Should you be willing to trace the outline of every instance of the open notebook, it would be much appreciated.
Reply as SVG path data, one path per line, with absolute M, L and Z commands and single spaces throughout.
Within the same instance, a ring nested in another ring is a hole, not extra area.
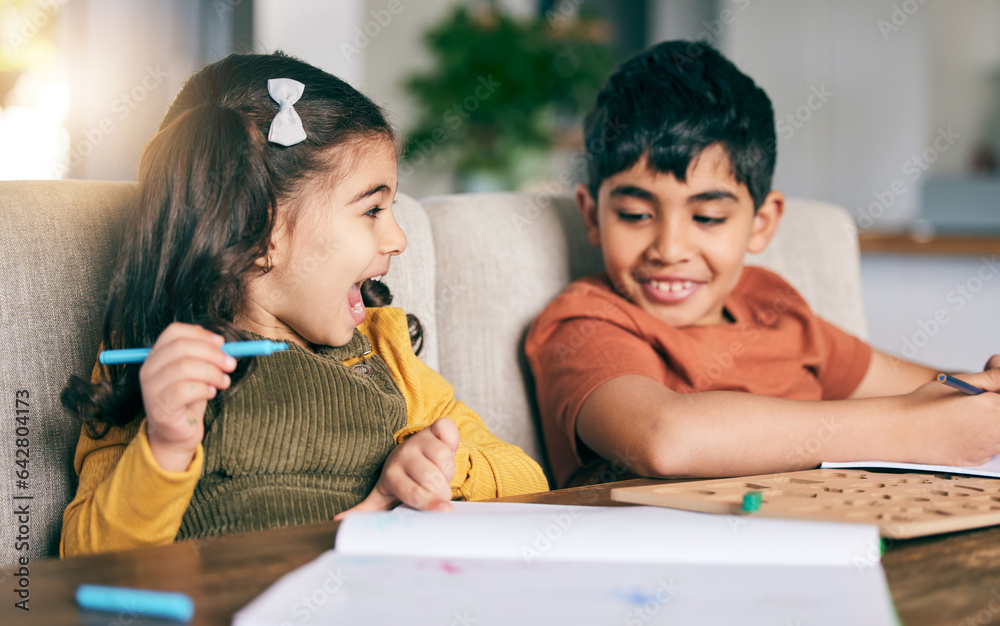
M 586 624 L 729 623 L 752 624 L 895 624 L 894 612 L 879 557 L 879 538 L 876 526 L 703 514 L 652 507 L 589 507 L 495 503 L 457 503 L 455 514 L 420 513 L 409 509 L 352 515 L 339 526 L 335 548 L 280 580 L 233 618 L 235 626 L 352 623 L 461 624 Z

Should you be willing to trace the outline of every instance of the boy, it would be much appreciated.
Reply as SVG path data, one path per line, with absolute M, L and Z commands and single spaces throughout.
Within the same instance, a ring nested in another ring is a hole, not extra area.
M 744 253 L 764 250 L 784 213 L 784 196 L 769 188 L 775 160 L 775 118 L 767 95 L 713 48 L 699 43 L 666 41 L 625 62 L 606 83 L 585 123 L 589 184 L 578 186 L 576 197 L 591 243 L 601 248 L 607 273 L 574 281 L 531 325 L 525 351 L 536 379 L 543 430 L 558 487 L 623 477 L 626 472 L 647 476 L 735 476 L 810 468 L 822 462 L 872 459 L 957 465 L 981 464 L 1000 452 L 1000 394 L 968 396 L 933 381 L 937 371 L 883 354 L 814 315 L 794 289 L 771 271 L 743 266 Z M 984 372 L 961 377 L 991 392 L 1000 389 L 1000 357 L 992 357 Z M 719 368 L 717 354 L 730 355 L 732 366 Z

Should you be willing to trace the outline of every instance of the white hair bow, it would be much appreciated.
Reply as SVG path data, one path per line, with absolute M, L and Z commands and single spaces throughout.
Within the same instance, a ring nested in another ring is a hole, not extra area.
M 294 145 L 306 139 L 306 135 L 300 118 L 293 106 L 300 98 L 304 90 L 304 84 L 295 80 L 286 78 L 268 79 L 268 93 L 279 105 L 279 110 L 273 120 L 269 129 L 268 141 L 286 146 Z

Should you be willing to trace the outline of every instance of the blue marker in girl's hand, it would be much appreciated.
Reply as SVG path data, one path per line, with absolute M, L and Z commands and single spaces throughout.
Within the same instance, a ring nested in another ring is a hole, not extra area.
M 269 340 L 256 340 L 250 341 L 229 342 L 222 345 L 222 351 L 234 357 L 263 356 L 288 349 L 288 344 L 284 342 L 276 342 Z M 132 348 L 101 351 L 99 358 L 101 364 L 111 365 L 143 362 L 150 352 L 151 348 Z

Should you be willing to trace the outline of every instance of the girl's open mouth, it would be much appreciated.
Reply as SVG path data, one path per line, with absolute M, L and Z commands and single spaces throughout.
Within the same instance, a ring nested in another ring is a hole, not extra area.
M 365 306 L 363 302 L 360 287 L 360 281 L 352 285 L 348 293 L 348 307 L 355 325 L 359 324 L 364 321 L 366 313 Z

